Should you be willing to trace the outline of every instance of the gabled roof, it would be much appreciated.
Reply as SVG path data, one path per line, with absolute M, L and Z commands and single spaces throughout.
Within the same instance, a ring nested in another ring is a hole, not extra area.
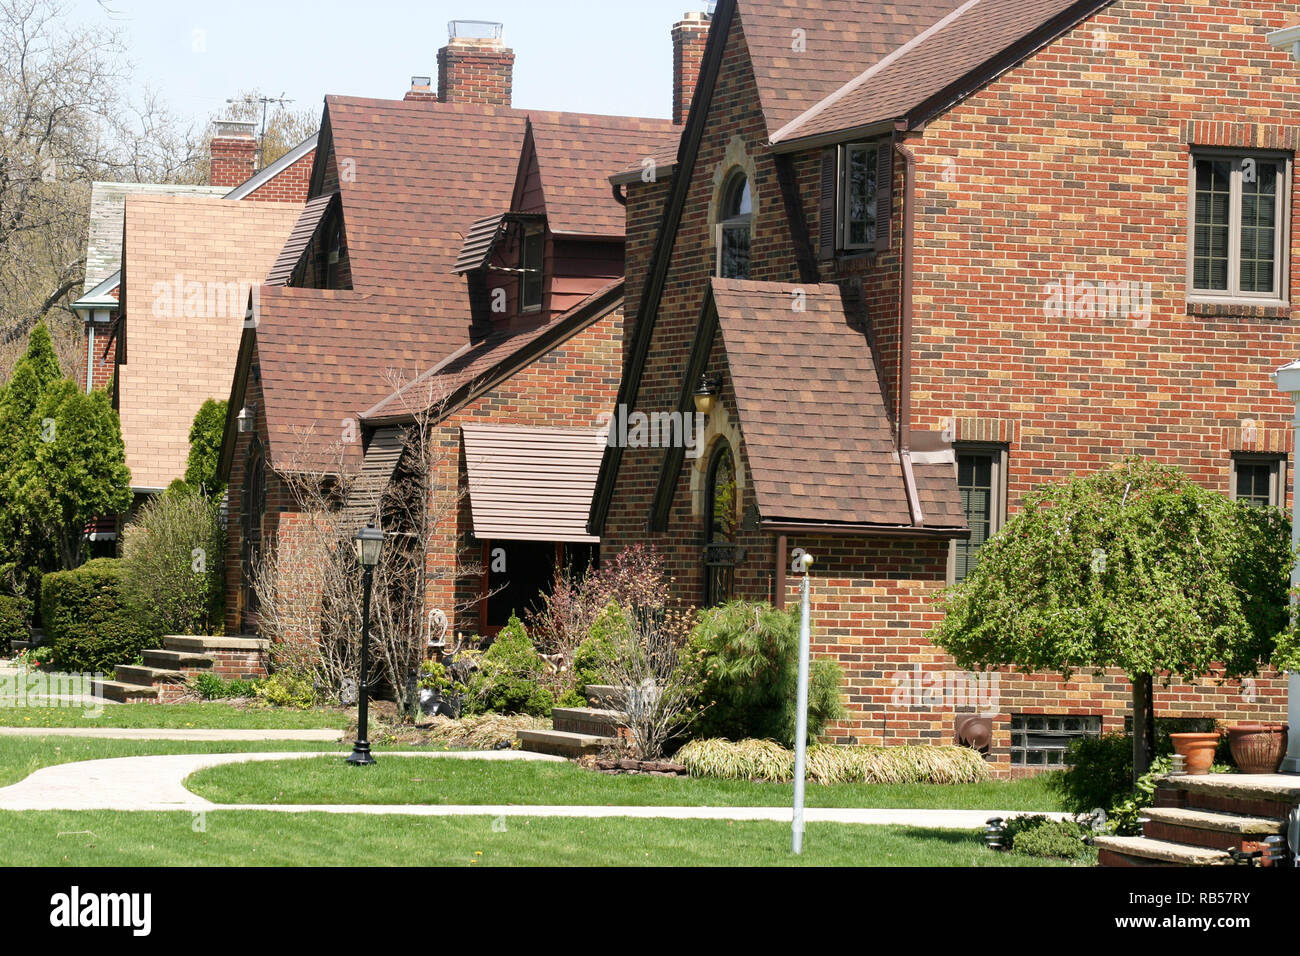
M 764 522 L 812 522 L 905 528 L 913 525 L 906 482 L 868 340 L 846 311 L 841 287 L 716 279 L 710 283 L 718 326 L 726 352 L 757 503 Z M 915 466 L 922 516 L 920 526 L 933 529 L 966 527 L 951 462 L 945 466 Z M 792 293 L 803 291 L 806 310 L 791 322 Z
M 283 286 L 288 284 L 304 251 L 309 245 L 327 211 L 339 194 L 332 193 L 308 200 L 277 259 L 266 278 L 266 284 Z
M 962 6 L 962 0 L 893 0 L 887 3 L 848 0 L 739 0 L 737 5 L 769 134 L 773 133 L 954 10 Z M 800 37 L 806 46 L 801 53 L 792 48 Z
M 1007 62 L 1008 66 L 1111 0 L 969 0 L 933 23 L 770 136 L 773 143 L 807 139 L 840 131 L 860 129 L 902 118 L 937 95 L 936 111 L 946 108 L 964 91 L 956 86 L 973 72 L 985 67 L 1005 51 L 1012 51 L 1025 42 L 1029 47 Z M 991 77 L 978 71 L 972 79 L 978 83 Z
M 348 430 L 359 440 L 344 444 L 344 424 L 393 393 L 397 386 L 418 376 L 466 341 L 466 323 L 423 295 L 405 290 L 329 290 L 263 286 L 254 300 L 254 327 L 245 330 L 238 363 L 244 375 L 256 342 L 268 432 L 270 464 L 277 470 L 335 472 L 340 453 L 352 464 L 360 462 L 360 426 Z M 223 444 L 223 470 L 228 464 L 224 457 L 232 443 Z
M 539 117 L 531 121 L 530 127 L 543 189 L 550 232 L 561 235 L 624 237 L 626 209 L 614 198 L 607 179 L 612 170 L 622 168 L 630 159 L 659 155 L 675 149 L 682 129 L 666 120 L 563 114 L 553 118 Z
M 263 280 L 299 214 L 296 204 L 229 202 L 214 197 L 134 196 L 126 200 L 124 264 L 128 345 L 127 362 L 117 368 L 117 394 L 127 462 L 135 489 L 162 489 L 184 472 L 193 418 L 205 399 L 227 397 L 250 288 Z
M 138 195 L 163 196 L 223 196 L 229 191 L 227 187 L 117 182 L 94 182 L 92 186 L 83 295 L 76 303 L 77 307 L 116 306 L 117 300 L 111 294 L 119 283 L 119 270 L 121 265 L 124 212 L 126 197 Z

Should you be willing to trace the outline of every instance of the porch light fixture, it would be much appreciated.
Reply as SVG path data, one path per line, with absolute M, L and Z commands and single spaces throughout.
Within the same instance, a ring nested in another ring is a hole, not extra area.
M 695 409 L 698 413 L 706 416 L 712 413 L 716 406 L 717 398 L 721 391 L 721 375 L 716 374 L 702 374 L 694 396 Z
M 372 525 L 368 525 L 358 531 L 354 539 L 358 557 L 363 569 L 363 612 L 360 663 L 360 677 L 358 689 L 358 736 L 347 762 L 352 765 L 371 765 L 375 763 L 370 751 L 368 736 L 368 668 L 371 595 L 374 569 L 380 561 L 384 543 L 384 533 Z
M 253 432 L 255 427 L 255 406 L 244 406 L 237 415 L 237 429 L 239 433 L 244 434 Z

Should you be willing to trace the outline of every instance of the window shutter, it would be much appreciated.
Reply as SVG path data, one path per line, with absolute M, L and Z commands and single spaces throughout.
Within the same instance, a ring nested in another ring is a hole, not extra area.
M 890 249 L 891 238 L 893 167 L 894 148 L 891 140 L 886 139 L 881 142 L 877 151 L 876 214 L 875 247 L 877 252 L 886 252 Z
M 818 219 L 819 235 L 819 258 L 823 261 L 828 261 L 834 258 L 837 243 L 838 209 L 837 199 L 839 171 L 839 147 L 834 146 L 823 149 Z

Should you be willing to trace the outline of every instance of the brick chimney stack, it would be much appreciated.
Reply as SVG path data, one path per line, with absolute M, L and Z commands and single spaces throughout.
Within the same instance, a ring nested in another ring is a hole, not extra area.
M 674 124 L 683 124 L 688 115 L 701 67 L 710 27 L 711 19 L 706 13 L 688 13 L 672 28 L 674 81 L 672 119 Z
M 466 103 L 510 107 L 512 100 L 513 67 L 515 54 L 503 44 L 501 24 L 476 21 L 451 21 L 448 45 L 438 51 L 438 100 L 447 103 Z
M 412 76 L 410 88 L 403 98 L 407 101 L 418 100 L 438 100 L 437 93 L 432 89 L 430 76 Z
M 216 130 L 210 144 L 210 168 L 209 185 L 233 188 L 242 184 L 254 174 L 257 146 L 254 130 L 255 125 L 252 121 L 224 120 L 216 122 Z

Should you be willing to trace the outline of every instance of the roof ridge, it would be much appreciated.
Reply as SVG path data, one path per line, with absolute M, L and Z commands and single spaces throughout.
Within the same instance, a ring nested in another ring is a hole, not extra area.
M 858 89 L 869 79 L 908 53 L 936 33 L 944 29 L 978 4 L 981 0 L 967 0 L 963 4 L 934 23 L 908 41 L 887 54 L 866 70 L 818 102 L 814 104 L 769 137 L 769 144 L 776 144 L 782 141 L 825 110 Z

